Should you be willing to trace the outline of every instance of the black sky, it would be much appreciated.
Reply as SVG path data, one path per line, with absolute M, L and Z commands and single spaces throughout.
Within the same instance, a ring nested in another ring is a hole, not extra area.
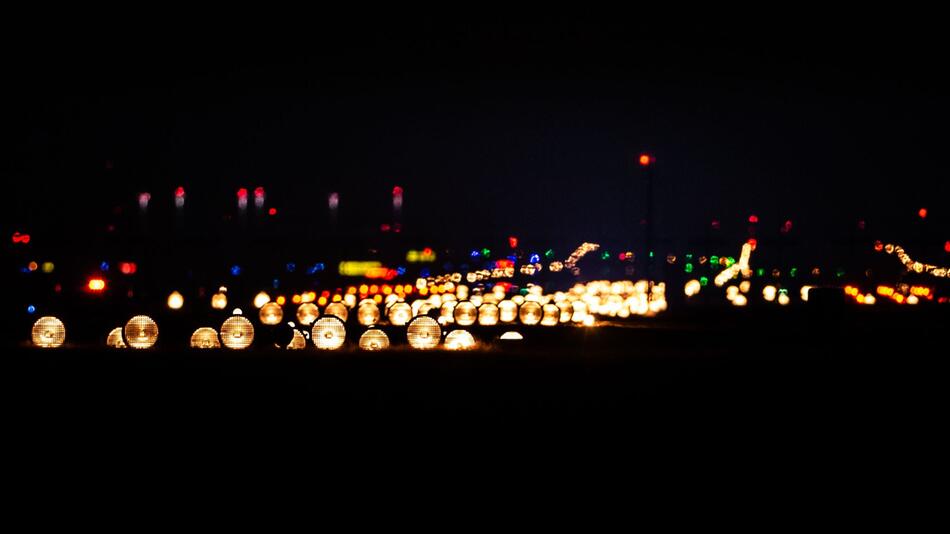
M 806 12 L 795 16 L 755 13 L 724 22 L 715 19 L 542 17 L 529 22 L 472 22 L 462 18 L 408 17 L 370 22 L 356 18 L 301 20 L 289 13 L 242 24 L 197 22 L 181 14 L 166 18 L 105 18 L 82 25 L 34 23 L 3 38 L 6 103 L 2 176 L 18 199 L 4 224 L 39 224 L 37 214 L 55 210 L 62 219 L 83 221 L 120 203 L 132 204 L 136 190 L 169 191 L 181 183 L 209 210 L 227 210 L 237 186 L 266 185 L 272 201 L 293 218 L 323 212 L 327 191 L 341 191 L 352 221 L 382 222 L 389 191 L 396 182 L 406 188 L 408 222 L 434 235 L 501 236 L 516 233 L 565 240 L 628 241 L 643 213 L 643 190 L 633 158 L 644 149 L 657 157 L 658 232 L 681 239 L 704 235 L 712 218 L 739 234 L 751 212 L 772 229 L 791 218 L 798 232 L 814 240 L 848 234 L 860 218 L 880 233 L 899 233 L 920 206 L 928 206 L 936 221 L 946 221 L 945 126 L 948 115 L 939 30 L 925 15 L 827 18 Z M 65 185 L 50 183 L 52 177 L 69 179 Z

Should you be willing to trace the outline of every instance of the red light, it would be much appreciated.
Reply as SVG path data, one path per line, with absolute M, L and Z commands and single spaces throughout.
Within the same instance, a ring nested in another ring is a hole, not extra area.
M 717 218 L 716 220 L 712 220 L 711 225 L 712 229 L 717 230 L 719 230 L 721 226 L 720 222 Z
M 866 222 L 863 220 L 859 220 L 857 224 L 858 229 L 862 231 L 865 230 L 866 226 Z
M 390 225 L 388 224 L 381 224 L 380 229 L 380 231 L 385 233 L 390 231 Z
M 185 192 L 184 187 L 180 186 L 176 188 L 175 195 L 178 198 L 182 198 L 185 196 Z
M 399 196 L 403 195 L 403 188 L 399 186 L 395 186 L 393 189 L 393 196 Z
M 645 154 L 641 154 L 639 157 L 639 164 L 642 166 L 647 166 L 651 164 L 654 160 L 651 155 Z
M 919 209 L 918 214 L 921 219 L 925 219 L 927 217 L 928 211 L 926 208 L 920 208 L 920 211 Z
M 759 217 L 758 219 L 757 215 L 754 214 L 749 216 L 748 221 L 751 224 L 757 224 L 759 221 Z
M 748 240 L 748 244 L 751 246 L 752 250 L 755 250 L 757 246 L 757 239 L 753 238 L 751 238 Z
M 950 240 L 949 240 L 945 242 L 944 247 L 945 252 L 950 253 Z
M 254 191 L 254 195 L 256 199 L 260 199 L 264 197 L 265 191 L 263 187 L 256 187 Z
M 268 214 L 271 216 L 275 216 L 277 213 L 277 209 L 272 207 L 268 210 Z
M 518 238 L 514 236 L 512 236 L 508 238 L 510 248 L 514 249 L 518 247 Z
M 91 292 L 97 293 L 104 291 L 106 287 L 106 281 L 100 278 L 91 278 L 87 284 L 87 289 Z
M 237 192 L 237 198 L 240 199 L 246 199 L 248 195 L 248 190 L 245 188 L 239 188 Z
M 120 272 L 124 275 L 131 275 L 136 273 L 137 267 L 136 263 L 132 262 L 120 262 L 119 266 Z
M 19 232 L 15 232 L 12 236 L 12 242 L 15 244 L 28 244 L 31 238 L 29 234 L 22 234 Z
M 791 220 L 786 220 L 781 229 L 781 232 L 786 234 L 790 232 L 793 226 L 793 224 Z
M 422 254 L 425 256 L 430 256 L 433 254 L 433 250 L 429 247 L 427 247 L 423 249 Z

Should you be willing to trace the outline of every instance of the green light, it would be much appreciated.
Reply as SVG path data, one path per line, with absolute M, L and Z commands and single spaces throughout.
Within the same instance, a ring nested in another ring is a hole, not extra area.
M 602 261 L 603 260 L 607 260 L 610 259 L 610 255 L 609 251 L 604 251 L 601 256 Z
M 714 255 L 710 257 L 710 263 L 713 264 L 718 265 L 720 260 L 720 259 L 718 256 Z
M 705 276 L 701 276 L 703 277 L 700 277 L 699 281 L 702 287 L 704 287 L 708 285 L 709 279 Z
M 521 288 L 519 291 L 519 293 L 523 296 L 528 294 L 528 288 Z
M 784 288 L 779 290 L 779 294 L 783 294 L 788 295 L 788 289 L 787 289 Z
M 686 254 L 685 255 L 685 260 L 690 261 L 693 259 L 693 255 L 692 253 L 688 253 Z
M 726 258 L 726 267 L 730 267 L 735 264 L 735 259 L 731 256 Z
M 758 268 L 756 271 L 756 276 L 757 276 L 761 277 L 765 275 L 765 269 L 763 268 Z
M 654 258 L 654 253 L 655 252 L 651 251 L 649 253 L 649 258 Z
M 551 258 L 554 256 L 554 252 L 553 249 L 548 249 L 544 254 L 546 258 Z
M 691 263 L 686 263 L 684 266 L 684 271 L 687 273 L 692 273 L 693 271 L 693 264 Z
M 840 278 L 844 276 L 845 274 L 845 270 L 842 268 L 838 268 L 836 271 L 836 276 Z
M 792 267 L 789 272 L 790 277 L 792 277 L 793 278 L 797 276 L 797 267 Z
M 492 254 L 491 253 L 490 249 L 486 248 L 483 248 L 481 252 L 483 257 L 488 257 Z

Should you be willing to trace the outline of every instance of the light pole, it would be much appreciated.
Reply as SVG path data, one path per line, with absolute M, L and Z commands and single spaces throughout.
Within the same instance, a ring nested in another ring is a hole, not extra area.
M 647 256 L 647 274 L 652 276 L 653 272 L 654 258 L 654 214 L 653 181 L 655 159 L 651 154 L 643 153 L 638 157 L 638 162 L 644 173 L 644 177 L 646 181 L 646 217 L 645 240 Z

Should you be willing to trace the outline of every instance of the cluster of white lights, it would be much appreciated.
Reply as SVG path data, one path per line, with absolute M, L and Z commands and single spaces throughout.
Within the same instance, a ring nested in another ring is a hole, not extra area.
M 947 278 L 950 272 L 950 268 L 927 264 L 918 261 L 914 261 L 905 251 L 902 247 L 891 244 L 886 244 L 883 249 L 889 254 L 895 254 L 899 260 L 905 267 L 908 271 L 912 271 L 919 274 L 927 274 L 941 278 Z

